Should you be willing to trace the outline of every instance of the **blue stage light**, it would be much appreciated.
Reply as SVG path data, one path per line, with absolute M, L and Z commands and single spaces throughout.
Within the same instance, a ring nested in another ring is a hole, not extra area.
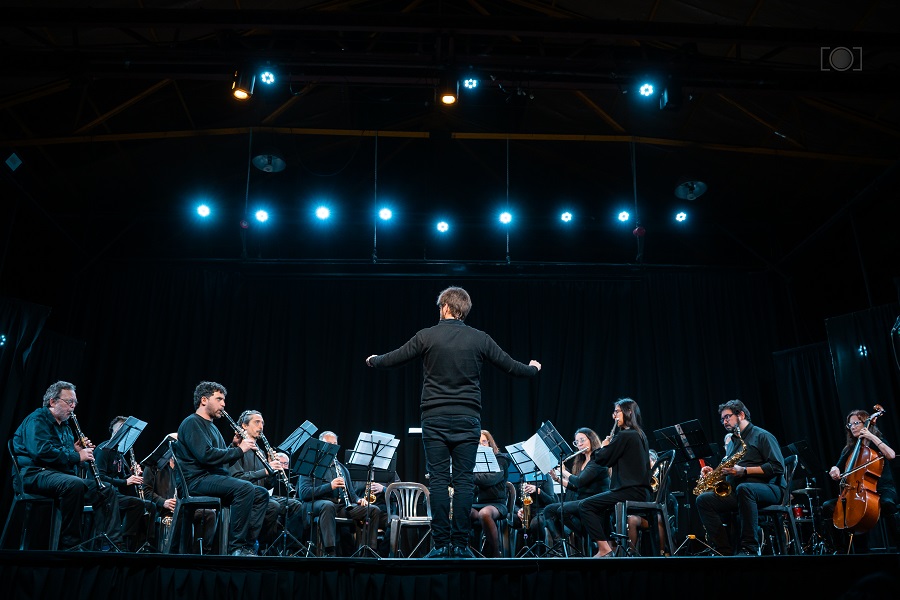
M 687 218 L 687 214 L 686 213 L 682 211 L 683 212 L 678 212 L 675 216 L 676 221 L 680 222 L 684 222 Z
M 626 222 L 630 219 L 630 214 L 626 211 L 621 211 L 618 215 L 618 219 L 622 222 Z
M 260 75 L 261 82 L 265 84 L 270 85 L 274 84 L 275 80 L 275 76 L 273 72 L 268 70 L 264 70 Z
M 445 233 L 449 231 L 449 224 L 445 221 L 441 221 L 437 223 L 436 227 L 437 231 L 441 233 Z
M 572 221 L 573 217 L 572 213 L 567 211 L 561 214 L 560 218 L 562 222 L 568 223 Z
M 639 90 L 640 95 L 645 97 L 649 97 L 653 95 L 654 91 L 654 86 L 649 83 L 644 83 Z
M 511 223 L 512 219 L 512 214 L 508 212 L 504 212 L 499 215 L 499 219 L 501 223 L 506 224 L 507 224 Z
M 205 204 L 202 204 L 197 207 L 197 212 L 199 216 L 205 218 L 210 216 L 211 210 L 209 206 Z
M 325 206 L 320 206 L 316 208 L 315 213 L 316 217 L 321 220 L 327 220 L 330 216 L 330 209 Z
M 263 210 L 258 210 L 255 214 L 255 218 L 261 223 L 265 222 L 269 219 L 269 215 L 267 211 Z
M 382 208 L 379 212 L 378 214 L 381 219 L 386 221 L 391 219 L 392 217 L 392 211 L 388 208 Z

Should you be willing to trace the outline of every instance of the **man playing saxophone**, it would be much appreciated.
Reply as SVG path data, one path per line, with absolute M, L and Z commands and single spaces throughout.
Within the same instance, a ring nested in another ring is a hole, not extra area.
M 698 496 L 696 502 L 700 518 L 708 534 L 711 545 L 722 554 L 758 555 L 760 541 L 757 536 L 758 509 L 781 503 L 787 485 L 784 476 L 784 462 L 778 441 L 772 434 L 750 422 L 750 410 L 739 400 L 730 400 L 718 407 L 721 422 L 730 435 L 723 464 L 715 469 L 706 465 L 701 471 L 701 478 L 707 478 L 716 470 L 725 476 L 727 485 L 705 486 L 698 485 L 698 488 L 711 487 Z M 740 527 L 740 539 L 738 549 L 733 547 L 723 523 L 723 515 L 738 511 L 738 520 Z

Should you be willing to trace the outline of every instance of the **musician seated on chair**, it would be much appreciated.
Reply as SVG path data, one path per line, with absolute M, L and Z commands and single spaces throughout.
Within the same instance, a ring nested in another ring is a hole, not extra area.
M 287 478 L 288 460 L 285 454 L 283 463 L 272 448 L 272 455 L 267 457 L 269 469 L 263 464 L 261 456 L 256 452 L 248 452 L 229 468 L 232 476 L 271 490 L 259 539 L 264 543 L 270 543 L 276 539 L 281 531 L 282 516 L 288 532 L 297 542 L 291 540 L 289 545 L 295 545 L 302 542 L 302 535 L 304 527 L 304 513 L 301 502 L 297 498 L 289 497 L 284 487 L 282 477 Z M 245 410 L 236 422 L 257 444 L 262 449 L 266 444 L 261 443 L 265 422 L 260 412 L 255 410 Z M 280 471 L 282 475 L 276 475 Z
M 203 381 L 196 387 L 193 395 L 195 412 L 183 420 L 178 429 L 178 441 L 173 446 L 177 464 L 184 476 L 187 488 L 192 496 L 208 496 L 221 498 L 223 504 L 231 507 L 230 530 L 228 534 L 228 554 L 240 556 L 256 556 L 255 544 L 262 526 L 269 495 L 265 488 L 232 477 L 228 471 L 228 467 L 242 458 L 244 453 L 255 451 L 257 447 L 252 439 L 241 439 L 237 445 L 227 445 L 214 421 L 224 415 L 226 390 L 220 383 Z
M 586 427 L 577 429 L 573 441 L 577 454 L 564 461 L 561 476 L 556 470 L 550 471 L 550 477 L 556 482 L 561 484 L 563 491 L 560 501 L 548 505 L 543 512 L 547 530 L 551 539 L 555 540 L 566 535 L 566 527 L 582 537 L 586 532 L 578 514 L 577 501 L 608 491 L 610 484 L 609 469 L 592 461 L 594 454 L 600 450 L 602 442 L 596 432 Z M 567 463 L 572 471 L 566 467 Z
M 81 523 L 85 502 L 93 506 L 95 531 L 105 533 L 114 546 L 121 546 L 122 542 L 117 491 L 107 484 L 100 490 L 96 477 L 83 478 L 76 474 L 76 467 L 94 461 L 93 446 L 88 438 L 77 441 L 67 423 L 74 414 L 78 403 L 74 384 L 58 380 L 45 391 L 42 406 L 27 416 L 15 432 L 13 439 L 13 452 L 20 469 L 25 492 L 60 499 L 62 515 L 60 549 L 68 549 L 82 544 Z
M 528 507 L 528 519 L 527 539 L 523 539 L 523 544 L 531 545 L 537 542 L 543 542 L 545 523 L 545 517 L 544 512 L 546 507 L 558 501 L 550 476 L 546 474 L 540 474 L 536 480 L 520 483 L 517 503 L 518 509 L 513 521 L 513 528 L 517 530 L 523 530 L 525 521 L 525 508 L 523 504 L 525 496 L 531 501 Z
M 834 481 L 841 481 L 841 476 L 847 469 L 847 463 L 854 450 L 858 440 L 862 440 L 861 444 L 866 446 L 884 458 L 883 470 L 876 487 L 876 492 L 879 497 L 880 512 L 879 519 L 884 519 L 888 536 L 895 547 L 900 543 L 900 525 L 897 510 L 897 493 L 890 465 L 887 461 L 892 461 L 896 456 L 895 452 L 886 442 L 882 433 L 873 420 L 867 429 L 864 425 L 870 415 L 866 410 L 854 409 L 846 417 L 846 443 L 835 466 L 831 467 L 829 474 Z M 837 500 L 827 500 L 822 506 L 824 528 L 834 547 L 840 553 L 846 552 L 849 546 L 833 522 L 833 516 Z M 852 552 L 858 554 L 867 553 L 869 546 L 868 535 L 863 532 L 854 534 Z
M 384 533 L 380 539 L 376 551 L 379 556 L 388 556 L 390 552 L 390 524 L 388 521 L 388 514 L 385 495 L 387 487 L 376 481 L 357 481 L 355 484 L 355 491 L 358 497 L 363 497 L 370 501 L 370 505 L 378 508 L 381 513 L 378 528 Z M 394 470 L 394 482 L 400 482 L 401 480 L 398 473 Z M 416 532 L 407 532 L 412 536 Z
M 368 515 L 370 524 L 368 531 L 367 545 L 374 550 L 377 544 L 378 525 L 381 521 L 381 510 L 376 506 L 367 507 L 368 503 L 366 499 L 358 497 L 348 470 L 335 458 L 334 462 L 327 470 L 323 479 L 316 482 L 315 489 L 311 477 L 301 475 L 298 487 L 301 500 L 307 504 L 306 508 L 311 524 L 315 517 L 319 517 L 319 531 L 325 556 L 335 556 L 337 533 L 335 517 L 349 518 L 363 525 Z M 326 431 L 319 435 L 319 440 L 336 445 L 338 438 L 334 432 Z
M 480 445 L 486 447 L 490 447 L 495 455 L 500 468 L 500 472 L 483 472 L 475 473 L 475 486 L 473 502 L 470 511 L 470 520 L 473 525 L 479 526 L 485 537 L 485 543 L 483 549 L 483 555 L 488 558 L 500 557 L 499 536 L 497 521 L 508 517 L 508 490 L 506 485 L 508 478 L 508 469 L 510 462 L 508 455 L 501 453 L 491 433 L 487 430 L 481 430 Z
M 147 465 L 143 478 L 143 486 L 145 498 L 154 503 L 160 519 L 160 537 L 152 528 L 150 532 L 153 545 L 159 550 L 163 550 L 165 535 L 179 535 L 171 529 L 174 511 L 177 501 L 174 474 L 175 465 L 171 448 L 161 458 L 157 464 Z M 192 552 L 196 554 L 211 554 L 217 526 L 217 515 L 214 509 L 197 508 L 191 517 L 194 524 L 194 539 L 192 543 Z M 179 540 L 173 538 L 171 548 L 177 548 Z M 167 437 L 177 440 L 177 433 L 170 433 Z
M 726 448 L 726 458 L 723 463 L 737 457 L 736 452 L 743 452 L 735 464 L 719 469 L 726 477 L 726 481 L 715 489 L 701 493 L 696 500 L 697 509 L 712 546 L 720 553 L 726 555 L 736 554 L 755 555 L 759 553 L 758 509 L 781 503 L 786 490 L 784 461 L 779 444 L 774 435 L 750 422 L 750 410 L 739 400 L 731 400 L 717 407 L 723 427 L 732 434 Z M 738 523 L 740 527 L 740 547 L 733 549 L 723 519 L 738 511 Z M 701 479 L 714 472 L 712 467 L 706 466 L 701 469 Z

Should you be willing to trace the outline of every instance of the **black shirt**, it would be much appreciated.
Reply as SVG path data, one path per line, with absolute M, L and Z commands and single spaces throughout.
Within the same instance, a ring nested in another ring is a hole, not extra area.
M 244 453 L 240 447 L 227 445 L 218 428 L 211 422 L 194 413 L 183 420 L 178 429 L 178 441 L 173 444 L 173 449 L 187 483 L 200 476 L 209 474 L 229 476 L 228 466 L 241 459 Z
M 606 491 L 610 490 L 610 484 L 609 469 L 591 459 L 578 474 L 570 475 L 567 482 L 566 491 L 566 500 L 581 500 Z M 592 458 L 599 450 L 592 452 Z M 570 498 L 571 495 L 575 496 Z
M 81 462 L 79 454 L 74 445 L 74 435 L 67 422 L 58 423 L 49 408 L 42 407 L 29 414 L 16 430 L 13 439 L 13 450 L 20 468 L 23 480 L 34 474 L 40 469 L 50 469 L 75 475 L 75 467 Z
M 763 483 L 775 485 L 784 489 L 786 488 L 784 461 L 779 445 L 774 435 L 750 422 L 740 434 L 747 447 L 745 453 L 736 464 L 743 467 L 757 466 L 763 468 L 764 474 L 748 474 L 733 481 L 733 485 L 744 483 Z M 727 457 L 742 448 L 741 442 L 733 435 L 727 447 Z M 728 480 L 733 478 L 729 475 Z
M 651 490 L 650 482 L 649 447 L 646 437 L 636 430 L 632 429 L 625 429 L 619 431 L 608 445 L 594 452 L 592 462 L 604 467 L 612 467 L 612 473 L 609 490 L 614 491 L 634 487 L 646 488 L 648 495 Z
M 392 367 L 404 364 L 416 358 L 423 357 L 424 379 L 421 401 L 422 418 L 441 414 L 464 415 L 480 417 L 481 407 L 480 373 L 485 359 L 508 374 L 523 377 L 536 375 L 539 369 L 514 360 L 486 333 L 468 326 L 458 319 L 443 319 L 436 325 L 419 331 L 406 344 L 389 353 L 373 357 L 369 363 L 374 367 Z
M 299 498 L 304 502 L 322 499 L 331 500 L 338 504 L 343 504 L 343 488 L 331 489 L 331 481 L 339 476 L 344 478 L 345 483 L 351 505 L 356 504 L 359 498 L 357 494 L 349 472 L 343 465 L 338 462 L 341 474 L 337 475 L 333 465 L 328 468 L 321 479 L 316 480 L 317 485 L 313 489 L 313 478 L 306 476 L 300 476 L 298 484 L 299 492 Z

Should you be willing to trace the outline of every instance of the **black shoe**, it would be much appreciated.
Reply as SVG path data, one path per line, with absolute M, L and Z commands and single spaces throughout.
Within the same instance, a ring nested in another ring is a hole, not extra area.
M 452 550 L 452 554 L 451 554 L 453 558 L 475 558 L 475 556 L 471 550 L 468 546 L 455 546 Z
M 448 558 L 450 555 L 449 546 L 434 547 L 424 558 L 432 559 L 435 558 Z

